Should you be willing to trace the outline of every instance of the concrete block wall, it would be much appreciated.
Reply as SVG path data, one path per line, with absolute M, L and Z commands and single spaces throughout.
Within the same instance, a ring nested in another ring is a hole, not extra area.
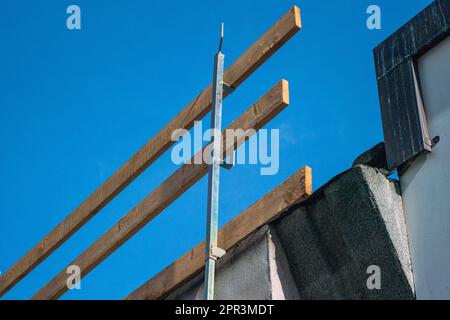
M 216 279 L 216 299 L 397 299 L 414 299 L 414 293 L 409 249 L 401 198 L 398 183 L 388 179 L 376 169 L 363 165 L 358 165 L 334 178 L 316 192 L 306 201 L 291 208 L 276 220 L 260 229 L 229 252 L 219 261 Z M 167 299 L 203 299 L 203 273 L 201 273 L 173 292 Z M 368 267 L 374 265 L 380 268 L 381 288 L 372 290 L 367 287 Z
M 219 300 L 256 300 L 274 300 L 297 299 L 299 298 L 295 283 L 290 272 L 284 251 L 271 226 L 264 226 L 239 244 L 218 261 L 217 266 L 215 293 L 215 298 Z M 190 281 L 167 297 L 167 299 L 174 300 L 190 300 L 203 299 L 204 289 L 203 281 L 204 279 L 204 273 L 202 272 Z

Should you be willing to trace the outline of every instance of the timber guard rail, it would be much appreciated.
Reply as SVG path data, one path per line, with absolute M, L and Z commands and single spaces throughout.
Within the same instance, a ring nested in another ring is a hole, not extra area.
M 176 142 L 170 140 L 172 132 L 177 129 L 191 129 L 196 121 L 200 120 L 211 110 L 212 96 L 212 85 L 210 85 L 197 96 L 120 168 L 34 247 L 29 251 L 0 277 L 0 296 L 4 295 L 86 223 Z M 85 276 L 200 179 L 208 172 L 208 164 L 196 164 L 192 161 L 182 166 L 155 189 L 70 264 L 80 266 L 81 277 Z M 312 183 L 311 168 L 304 167 L 220 229 L 218 236 L 219 246 L 227 251 L 257 229 L 276 217 L 290 206 L 305 199 L 312 193 Z M 224 82 L 236 90 L 245 80 L 301 28 L 300 9 L 294 6 L 283 16 L 224 72 Z M 205 244 L 203 242 L 130 294 L 126 299 L 161 299 L 198 273 L 202 271 L 205 259 Z M 228 129 L 240 129 L 244 132 L 252 130 L 256 132 L 289 105 L 289 88 L 287 80 L 281 80 L 238 118 L 229 125 Z M 66 283 L 67 276 L 65 268 L 31 298 L 40 300 L 57 299 L 68 290 Z M 248 139 L 248 135 L 229 141 L 222 141 L 224 154 L 228 151 L 234 150 Z M 232 91 L 224 91 L 225 99 Z

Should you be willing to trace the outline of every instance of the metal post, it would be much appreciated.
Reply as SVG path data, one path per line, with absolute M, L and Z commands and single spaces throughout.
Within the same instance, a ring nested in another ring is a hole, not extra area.
M 208 183 L 208 197 L 207 220 L 205 276 L 205 300 L 214 300 L 215 264 L 217 259 L 224 254 L 223 250 L 217 247 L 218 219 L 219 193 L 219 184 L 221 160 L 221 143 L 222 145 L 221 137 L 213 135 L 211 141 L 213 145 L 212 156 L 212 162 L 209 166 Z M 221 51 L 223 36 L 223 23 L 222 25 L 219 49 L 214 59 L 214 69 L 213 88 L 212 103 L 211 128 L 216 132 L 221 132 L 222 109 L 223 87 L 224 57 Z

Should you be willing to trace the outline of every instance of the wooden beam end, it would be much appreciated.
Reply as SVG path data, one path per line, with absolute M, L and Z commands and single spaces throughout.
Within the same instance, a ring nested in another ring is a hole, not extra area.
M 307 166 L 306 165 L 303 169 L 304 173 L 304 183 L 305 197 L 310 197 L 308 196 L 312 195 L 312 171 L 311 167 Z
M 301 17 L 301 12 L 299 7 L 295 6 L 291 9 L 294 15 L 295 27 L 296 25 L 298 31 L 299 30 L 302 28 Z
M 290 102 L 289 97 L 289 83 L 287 80 L 283 79 L 280 81 L 281 89 L 282 101 L 283 105 L 288 106 Z

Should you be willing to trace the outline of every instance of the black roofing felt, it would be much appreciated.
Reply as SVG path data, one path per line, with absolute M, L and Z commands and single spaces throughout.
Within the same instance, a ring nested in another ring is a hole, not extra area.
M 420 83 L 416 63 L 416 59 L 450 35 L 450 0 L 436 0 L 416 16 L 374 49 L 375 64 L 378 82 L 380 102 L 385 140 L 388 170 L 392 170 L 412 159 L 424 151 L 431 151 L 431 138 L 428 134 L 426 111 L 421 98 Z

